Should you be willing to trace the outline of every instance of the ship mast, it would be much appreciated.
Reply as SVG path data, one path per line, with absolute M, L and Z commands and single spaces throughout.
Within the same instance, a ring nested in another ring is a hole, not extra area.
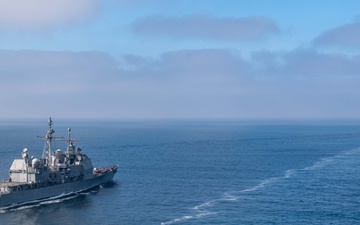
M 71 128 L 68 128 L 68 138 L 69 139 L 65 140 L 69 146 L 74 146 L 73 143 L 74 142 L 78 140 L 75 138 L 71 138 Z
M 65 153 L 66 157 L 70 160 L 70 163 L 73 163 L 75 159 L 75 154 L 76 156 L 74 142 L 78 140 L 77 139 L 71 138 L 71 136 L 70 131 L 71 133 L 71 128 L 68 128 L 68 139 L 64 141 L 66 141 L 68 145 L 68 146 Z
M 53 122 L 50 116 L 48 122 L 49 128 L 46 135 L 44 136 L 39 136 L 37 137 L 41 138 L 45 140 L 44 150 L 43 148 L 42 158 L 46 158 L 47 159 L 47 163 L 49 163 L 51 159 L 52 153 L 52 143 L 53 139 L 61 138 L 63 137 L 57 137 L 52 135 L 56 132 L 52 129 Z

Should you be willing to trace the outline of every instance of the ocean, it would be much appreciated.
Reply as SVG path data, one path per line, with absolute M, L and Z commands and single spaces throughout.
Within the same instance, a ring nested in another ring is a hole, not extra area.
M 81 224 L 128 225 L 193 225 L 204 224 L 208 225 L 277 224 L 360 224 L 360 121 L 351 121 L 281 120 L 193 121 L 169 120 L 137 121 L 85 121 L 57 120 L 53 118 L 55 135 L 67 137 L 67 127 L 72 127 L 72 137 L 79 139 L 75 144 L 91 158 L 95 167 L 116 164 L 120 165 L 113 182 L 88 192 L 60 199 L 55 199 L 29 206 L 0 211 L 0 224 L 47 225 Z M 30 156 L 41 157 L 44 144 L 37 136 L 47 134 L 47 119 L 43 120 L 0 121 L 0 179 L 8 179 L 8 171 L 13 159 L 21 157 L 22 148 L 28 148 Z M 65 149 L 65 142 L 57 141 L 57 148 Z

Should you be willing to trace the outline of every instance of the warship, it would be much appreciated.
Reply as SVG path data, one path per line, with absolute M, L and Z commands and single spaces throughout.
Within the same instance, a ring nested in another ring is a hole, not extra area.
M 68 195 L 80 193 L 106 183 L 111 182 L 118 168 L 118 164 L 99 168 L 94 168 L 90 159 L 87 155 L 82 153 L 81 149 L 75 147 L 74 142 L 77 140 L 71 138 L 70 134 L 71 128 L 68 129 L 68 136 L 65 140 L 68 146 L 64 152 L 60 149 L 53 150 L 53 142 L 57 139 L 65 139 L 53 135 L 55 131 L 52 129 L 53 122 L 50 116 L 48 123 L 49 127 L 46 136 L 37 136 L 45 140 L 45 144 L 41 158 L 29 157 L 29 153 L 27 148 L 23 149 L 21 154 L 22 158 L 14 159 L 9 171 L 9 179 L 5 180 L 0 183 L 0 208 L 3 209 L 15 207 L 36 202 L 46 201 L 46 200 Z

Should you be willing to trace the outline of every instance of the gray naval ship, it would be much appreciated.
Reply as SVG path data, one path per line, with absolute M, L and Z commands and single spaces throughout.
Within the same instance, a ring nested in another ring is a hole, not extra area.
M 46 200 L 58 197 L 65 196 L 85 191 L 105 183 L 112 181 L 114 175 L 117 171 L 119 165 L 115 165 L 99 168 L 94 168 L 90 159 L 87 155 L 82 153 L 80 148 L 75 148 L 74 143 L 75 139 L 71 139 L 70 134 L 71 128 L 68 129 L 67 147 L 65 152 L 59 149 L 53 151 L 52 145 L 55 140 L 62 138 L 53 136 L 54 132 L 52 127 L 53 123 L 51 116 L 48 122 L 49 128 L 46 135 L 41 137 L 45 140 L 45 144 L 42 156 L 40 159 L 32 157 L 28 157 L 29 154 L 26 148 L 22 151 L 22 158 L 14 160 L 9 171 L 10 175 L 9 179 L 0 183 L 0 208 L 4 209 Z

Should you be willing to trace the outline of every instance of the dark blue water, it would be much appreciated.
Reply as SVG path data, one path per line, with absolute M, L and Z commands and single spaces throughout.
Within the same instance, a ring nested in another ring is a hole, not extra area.
M 73 136 L 79 139 L 76 145 L 92 158 L 94 166 L 103 166 L 120 163 L 120 168 L 114 179 L 114 183 L 99 188 L 88 193 L 63 199 L 1 212 L 0 217 L 1 224 L 121 224 L 126 225 L 159 224 L 210 224 L 356 224 L 360 223 L 360 183 L 359 179 L 360 163 L 360 123 L 348 121 L 342 122 L 290 121 L 156 121 L 78 122 L 55 120 L 54 127 L 57 135 L 66 137 L 67 128 L 71 126 Z M 28 147 L 30 156 L 41 157 L 43 142 L 35 136 L 46 134 L 47 121 L 0 121 L 0 178 L 8 179 L 8 170 L 13 159 L 19 157 L 23 148 Z M 57 148 L 64 148 L 65 143 L 57 142 Z

